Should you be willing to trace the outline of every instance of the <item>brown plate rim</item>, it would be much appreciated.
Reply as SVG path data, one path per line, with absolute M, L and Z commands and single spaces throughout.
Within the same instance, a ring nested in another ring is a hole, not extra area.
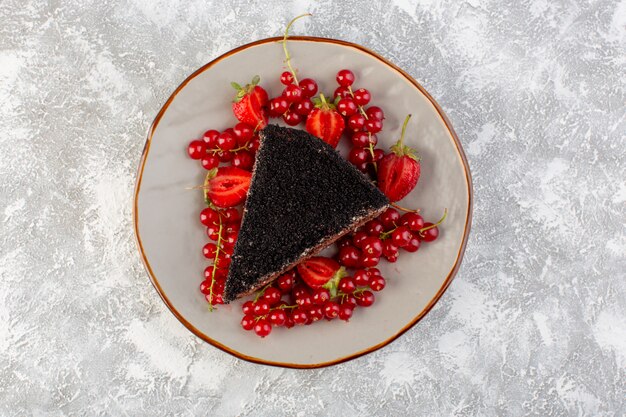
M 133 222 L 138 249 L 143 263 L 150 278 L 152 284 L 167 307 L 184 326 L 199 338 L 219 349 L 241 359 L 258 364 L 289 368 L 304 369 L 319 368 L 337 364 L 351 360 L 380 349 L 395 340 L 411 328 L 425 316 L 439 300 L 448 287 L 458 271 L 466 248 L 472 221 L 473 191 L 471 176 L 468 161 L 458 138 L 449 120 L 438 103 L 434 99 L 419 83 L 403 70 L 383 57 L 363 46 L 346 41 L 327 38 L 304 36 L 291 36 L 288 41 L 322 42 L 341 45 L 356 49 L 372 56 L 399 73 L 418 89 L 432 104 L 441 118 L 449 132 L 454 142 L 464 167 L 468 192 L 468 208 L 463 237 L 455 263 L 439 290 L 424 309 L 412 320 L 395 335 L 384 341 L 366 349 L 341 358 L 316 364 L 307 364 L 287 363 L 271 361 L 245 355 L 220 343 L 201 332 L 185 319 L 174 307 L 162 289 L 152 269 L 144 251 L 138 227 L 138 197 L 145 164 L 154 132 L 163 115 L 176 96 L 191 80 L 223 59 L 248 48 L 263 44 L 282 41 L 283 37 L 274 37 L 258 40 L 238 47 L 225 53 L 201 67 L 184 80 L 171 95 L 158 113 L 150 127 L 137 172 L 133 203 Z

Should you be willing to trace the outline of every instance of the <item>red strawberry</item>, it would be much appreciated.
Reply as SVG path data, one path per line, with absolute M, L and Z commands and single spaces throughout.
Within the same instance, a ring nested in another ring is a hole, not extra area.
M 324 257 L 313 257 L 297 265 L 297 270 L 299 274 L 308 286 L 314 289 L 322 287 L 325 284 L 340 270 L 340 265 L 335 260 Z
M 309 114 L 306 123 L 306 130 L 311 134 L 321 139 L 330 145 L 336 147 L 338 143 L 345 126 L 344 118 L 336 111 L 336 104 L 327 102 L 323 94 L 320 94 L 319 99 L 312 99 L 316 106 Z
M 267 125 L 268 119 L 268 113 L 267 109 L 268 99 L 268 94 L 263 88 L 257 85 L 261 79 L 258 75 L 253 78 L 251 83 L 241 87 L 238 83 L 232 82 L 230 85 L 238 91 L 232 105 L 233 112 L 236 118 L 241 122 L 245 123 L 258 129 L 262 129 Z
M 400 139 L 391 147 L 392 153 L 385 155 L 380 162 L 378 166 L 378 187 L 392 202 L 401 200 L 415 187 L 419 179 L 420 173 L 420 158 L 415 154 L 415 150 L 403 144 L 403 140 L 407 124 L 412 115 L 408 115 L 404 122 Z
M 242 203 L 245 199 L 250 186 L 251 178 L 251 172 L 238 168 L 229 166 L 212 169 L 207 175 L 207 179 L 204 185 L 206 196 L 215 206 L 222 208 L 232 207 Z

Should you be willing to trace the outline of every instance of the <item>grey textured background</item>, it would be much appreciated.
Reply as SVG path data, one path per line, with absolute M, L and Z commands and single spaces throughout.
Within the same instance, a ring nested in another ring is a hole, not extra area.
M 245 2 L 105 0 L 79 2 L 2 0 L 0 12 L 0 415 L 286 415 L 309 416 L 424 415 L 626 415 L 626 140 L 626 1 L 506 0 L 393 0 L 374 3 L 270 0 L 250 6 Z M 401 339 L 374 354 L 328 369 L 301 371 L 266 367 L 243 362 L 199 341 L 178 323 L 151 287 L 136 252 L 131 219 L 131 199 L 136 171 L 149 123 L 174 88 L 197 67 L 240 44 L 278 34 L 290 18 L 308 9 L 316 16 L 296 25 L 294 33 L 340 38 L 365 45 L 402 66 L 429 90 L 449 115 L 466 150 L 474 176 L 475 198 L 474 226 L 461 272 L 435 309 Z

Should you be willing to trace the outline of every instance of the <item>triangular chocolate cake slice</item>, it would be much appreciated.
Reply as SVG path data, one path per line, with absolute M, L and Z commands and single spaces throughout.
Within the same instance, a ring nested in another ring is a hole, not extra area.
M 343 235 L 380 214 L 389 204 L 387 198 L 362 174 L 342 157 L 328 144 L 304 131 L 270 125 L 261 132 L 261 141 L 245 206 L 241 227 L 235 247 L 225 287 L 224 300 L 228 302 L 253 291 L 270 282 L 302 260 L 314 255 Z

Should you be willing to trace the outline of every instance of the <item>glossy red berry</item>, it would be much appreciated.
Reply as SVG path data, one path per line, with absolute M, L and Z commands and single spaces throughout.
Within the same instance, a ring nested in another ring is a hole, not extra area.
M 231 166 L 235 167 L 250 171 L 254 165 L 254 157 L 250 151 L 245 150 L 241 150 L 236 152 L 231 162 Z
M 334 92 L 333 96 L 334 98 L 338 97 L 343 98 L 351 98 L 351 94 L 349 89 L 347 87 L 339 86 Z
M 189 143 L 188 150 L 188 155 L 193 159 L 197 160 L 201 158 L 205 155 L 206 151 L 206 146 L 205 142 L 198 140 L 194 140 Z
M 310 296 L 310 292 L 308 288 L 303 284 L 298 284 L 293 288 L 292 293 L 295 298 L 299 298 L 307 296 Z
M 381 239 L 377 237 L 373 236 L 368 236 L 363 242 L 362 247 L 363 255 L 369 257 L 380 257 L 382 253 L 383 249 L 383 245 Z M 368 265 L 363 265 L 366 266 Z
M 218 157 L 216 155 L 212 154 L 207 154 L 201 158 L 201 164 L 204 169 L 209 170 L 215 168 L 219 165 L 220 161 Z
M 290 291 L 293 287 L 294 283 L 294 279 L 292 275 L 290 274 L 282 274 L 277 280 L 277 284 L 280 289 L 284 292 Z
M 306 311 L 301 308 L 297 308 L 293 310 L 291 317 L 295 325 L 303 325 L 307 323 L 308 319 L 308 315 Z
M 282 294 L 280 290 L 274 287 L 270 287 L 266 289 L 265 290 L 262 297 L 270 306 L 273 306 L 277 304 L 281 301 Z
M 291 111 L 286 113 L 283 116 L 283 120 L 287 125 L 292 126 L 298 125 L 302 120 L 302 116 L 295 112 Z
M 327 301 L 323 307 L 324 315 L 327 319 L 333 319 L 337 317 L 338 317 L 340 310 L 340 306 L 336 303 L 332 301 Z
M 357 165 L 368 162 L 369 156 L 369 152 L 366 148 L 355 147 L 350 150 L 348 157 L 349 162 L 353 164 L 353 165 Z
M 244 316 L 241 321 L 241 324 L 243 329 L 248 331 L 253 329 L 256 323 L 256 322 L 255 318 L 251 315 L 244 315 Z
M 374 219 L 370 221 L 365 224 L 364 229 L 369 235 L 378 237 L 384 230 L 384 228 L 383 224 L 379 221 Z
M 373 291 L 381 291 L 386 285 L 386 281 L 383 277 L 377 276 L 376 277 L 372 277 L 370 281 L 369 286 Z
M 250 141 L 248 144 L 248 150 L 254 154 L 258 149 L 260 145 L 260 140 L 258 135 L 255 135 Z
M 233 153 L 229 151 L 223 150 L 221 150 L 214 154 L 217 155 L 221 163 L 222 162 L 228 162 L 232 159 L 233 155 Z
M 200 292 L 205 295 L 210 294 L 211 290 L 212 281 L 209 279 L 205 279 L 200 285 Z
M 424 224 L 424 228 L 427 230 L 423 230 L 419 232 L 419 236 L 423 241 L 427 242 L 431 242 L 435 240 L 436 240 L 439 235 L 439 232 L 438 227 L 433 225 L 433 223 L 428 222 Z
M 375 297 L 373 293 L 367 290 L 355 296 L 356 298 L 357 305 L 363 307 L 368 307 L 372 305 L 375 301 Z
M 286 86 L 283 92 L 283 95 L 288 102 L 293 103 L 299 101 L 303 98 L 303 94 L 302 89 L 298 86 L 294 84 L 289 84 L 291 85 Z
M 203 209 L 200 214 L 200 221 L 203 225 L 208 226 L 210 226 L 218 224 L 220 219 L 220 214 L 215 210 L 209 207 Z
M 358 286 L 367 286 L 369 283 L 370 277 L 365 269 L 360 269 L 356 271 L 355 272 L 353 276 L 354 283 Z
M 257 335 L 263 338 L 267 336 L 271 333 L 272 329 L 271 323 L 266 319 L 261 319 L 256 322 L 256 323 L 254 327 L 254 330 Z
M 379 219 L 385 228 L 385 229 L 389 230 L 393 229 L 399 225 L 400 215 L 396 209 L 392 208 L 389 208 L 379 216 Z
M 421 245 L 421 241 L 415 232 L 413 234 L 408 244 L 406 244 L 403 248 L 405 251 L 410 252 L 415 252 L 419 249 Z
M 360 263 L 361 252 L 355 247 L 350 245 L 351 246 L 346 246 L 340 249 L 338 257 L 339 263 L 347 267 L 359 267 Z
M 397 245 L 395 245 L 391 239 L 387 239 L 383 241 L 383 248 L 382 253 L 387 259 L 390 257 L 396 256 L 398 255 L 398 251 L 399 249 Z
M 374 149 L 373 154 L 373 156 L 370 152 L 369 159 L 372 162 L 379 162 L 385 155 L 383 150 L 381 149 Z
M 242 306 L 242 311 L 244 315 L 252 315 L 254 311 L 254 303 L 250 300 L 248 301 L 246 301 Z
M 287 320 L 287 316 L 286 312 L 282 309 L 278 309 L 271 311 L 268 317 L 270 322 L 273 326 L 283 326 Z
M 269 112 L 272 117 L 278 117 L 288 111 L 290 103 L 288 102 L 286 98 L 281 96 L 270 100 Z
M 403 215 L 400 220 L 400 224 L 408 228 L 412 231 L 418 231 L 424 227 L 424 220 L 421 215 L 416 213 L 410 212 Z
M 208 259 L 214 259 L 217 251 L 217 245 L 213 243 L 208 243 L 206 244 L 205 244 L 202 250 L 204 256 Z
M 343 98 L 339 100 L 337 106 L 337 110 L 342 116 L 346 117 L 354 115 L 358 110 L 356 103 L 350 98 Z
M 336 80 L 339 85 L 345 87 L 351 86 L 353 84 L 355 80 L 355 76 L 353 72 L 347 69 L 342 69 L 337 73 Z
M 241 215 L 237 209 L 235 208 L 229 208 L 221 211 L 222 220 L 226 223 L 238 223 L 241 219 Z
M 364 128 L 366 120 L 365 119 L 361 114 L 354 114 L 348 118 L 347 125 L 354 132 L 362 130 Z
M 236 147 L 237 143 L 234 134 L 233 134 L 229 132 L 223 132 L 218 136 L 217 141 L 218 148 L 224 151 L 228 151 L 233 149 Z
M 364 255 L 360 260 L 360 262 L 361 266 L 366 267 L 373 267 L 377 265 L 380 261 L 380 257 L 378 256 L 374 256 Z
M 383 127 L 383 122 L 377 119 L 370 119 L 365 122 L 365 128 L 368 132 L 373 133 L 377 133 L 381 131 Z
M 308 311 L 308 315 L 311 322 L 313 322 L 321 320 L 324 316 L 324 311 L 322 307 L 320 306 L 312 306 Z
M 318 86 L 316 82 L 312 79 L 310 78 L 307 78 L 300 80 L 299 85 L 300 89 L 301 87 L 303 97 L 308 98 L 314 97 L 316 94 L 318 90 Z
M 352 317 L 354 308 L 352 305 L 348 304 L 342 303 L 339 307 L 338 317 L 342 320 L 347 321 Z
M 293 83 L 293 76 L 289 71 L 285 71 L 281 74 L 280 78 L 280 82 L 284 85 L 289 85 Z
M 249 125 L 245 123 L 239 123 L 233 128 L 233 132 L 239 146 L 243 146 L 251 140 L 254 135 L 254 128 Z
M 213 149 L 213 148 L 217 147 L 217 136 L 218 138 L 220 132 L 216 130 L 211 129 L 206 131 L 203 136 L 203 140 L 206 144 L 209 149 Z
M 377 137 L 375 134 L 371 134 L 363 131 L 359 131 L 354 133 L 351 138 L 351 141 L 354 146 L 363 147 L 368 147 L 371 143 L 374 147 L 377 143 Z
M 321 305 L 325 304 L 329 299 L 330 301 L 330 291 L 324 288 L 318 288 L 313 292 L 312 301 L 313 303 L 317 305 Z
M 354 96 L 354 100 L 359 106 L 363 106 L 367 105 L 370 101 L 371 99 L 371 95 L 370 93 L 367 89 L 362 88 L 355 90 L 353 94 Z
M 392 233 L 391 237 L 392 241 L 395 245 L 399 247 L 403 247 L 407 245 L 410 241 L 413 236 L 409 229 L 404 226 L 400 226 Z
M 298 114 L 302 116 L 306 116 L 313 110 L 314 106 L 311 100 L 307 98 L 300 101 L 296 104 L 295 108 L 295 112 Z
M 365 111 L 365 112 L 368 117 L 368 119 L 374 119 L 383 120 L 384 118 L 384 113 L 382 109 L 380 107 L 376 106 L 369 106 Z
M 254 303 L 253 311 L 254 315 L 258 316 L 262 316 L 268 314 L 270 310 L 270 306 L 268 302 L 264 300 L 259 300 Z
M 352 243 L 355 247 L 359 248 L 363 248 L 362 247 L 364 240 L 368 238 L 370 236 L 364 231 L 357 231 L 352 237 Z
M 356 287 L 355 283 L 354 282 L 351 278 L 347 277 L 340 279 L 338 286 L 338 289 L 342 292 L 346 294 L 350 294 L 355 291 Z
M 296 304 L 297 304 L 302 307 L 311 307 L 313 304 L 313 300 L 311 295 L 307 294 L 296 298 Z

